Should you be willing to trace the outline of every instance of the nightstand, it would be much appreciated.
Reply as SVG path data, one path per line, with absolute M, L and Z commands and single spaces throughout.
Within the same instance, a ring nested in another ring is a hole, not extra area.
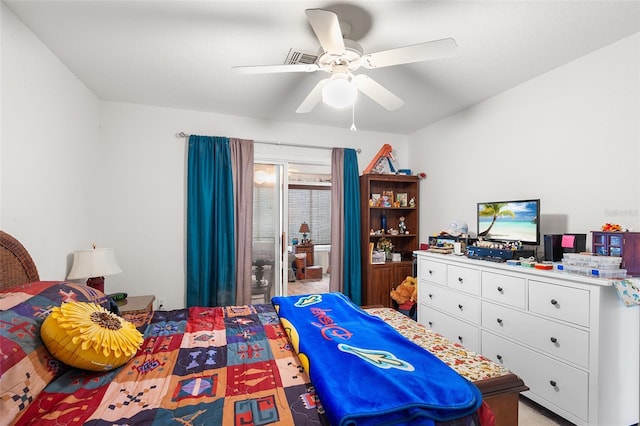
M 306 253 L 306 265 L 310 266 L 315 264 L 314 263 L 314 244 L 310 243 L 305 243 L 307 244 L 299 244 L 294 246 L 295 248 L 295 253 L 297 254 Z
M 121 316 L 125 319 L 133 323 L 138 327 L 149 323 L 153 313 L 153 303 L 156 297 L 152 295 L 145 295 L 143 296 L 130 296 L 117 302 Z

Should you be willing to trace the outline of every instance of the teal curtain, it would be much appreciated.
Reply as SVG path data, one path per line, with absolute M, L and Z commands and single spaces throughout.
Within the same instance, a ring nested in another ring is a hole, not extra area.
M 234 305 L 235 299 L 234 211 L 233 182 L 229 139 L 224 137 L 214 137 L 193 135 L 189 137 L 188 154 L 187 199 L 187 306 L 213 306 Z
M 347 296 L 357 305 L 361 305 L 362 301 L 361 247 L 360 189 L 359 182 L 359 171 L 356 151 L 353 149 L 344 149 L 343 172 L 344 202 L 344 229 L 343 239 L 344 243 L 343 262 L 343 293 Z

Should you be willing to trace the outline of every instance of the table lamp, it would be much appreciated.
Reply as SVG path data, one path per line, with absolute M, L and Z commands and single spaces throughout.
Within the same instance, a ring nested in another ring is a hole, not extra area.
M 74 252 L 74 258 L 72 267 L 67 279 L 80 279 L 87 278 L 86 284 L 90 287 L 94 288 L 104 293 L 104 277 L 110 275 L 121 273 L 122 271 L 115 259 L 114 251 L 109 248 L 95 248 L 94 244 L 93 249 L 87 250 L 79 250 Z
M 302 244 L 305 244 L 309 242 L 308 238 L 307 240 L 307 235 L 310 231 L 310 229 L 307 223 L 305 222 L 304 222 L 300 225 L 299 232 L 303 234 L 302 240 Z

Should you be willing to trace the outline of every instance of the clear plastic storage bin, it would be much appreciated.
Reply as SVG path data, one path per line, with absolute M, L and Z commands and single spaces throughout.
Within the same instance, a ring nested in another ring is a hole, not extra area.
M 626 269 L 592 269 L 592 276 L 600 278 L 613 279 L 619 279 L 626 278 L 627 273 Z
M 565 265 L 564 269 L 566 272 L 584 276 L 592 276 L 592 268 L 583 266 L 569 265 Z
M 615 269 L 619 269 L 621 264 L 622 258 L 613 256 L 600 256 L 566 253 L 563 256 L 562 262 L 567 265 L 586 267 L 603 270 L 608 269 L 612 270 Z
M 591 262 L 591 266 L 597 269 L 606 270 L 612 270 L 619 269 L 622 261 L 621 257 L 596 256 L 595 256 L 594 255 Z

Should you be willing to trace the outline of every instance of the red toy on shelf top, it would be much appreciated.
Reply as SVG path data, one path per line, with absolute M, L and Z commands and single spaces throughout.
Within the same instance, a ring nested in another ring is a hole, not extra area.
M 611 232 L 622 231 L 622 227 L 618 224 L 608 223 L 604 223 L 606 224 L 602 225 L 601 230 L 607 232 Z

